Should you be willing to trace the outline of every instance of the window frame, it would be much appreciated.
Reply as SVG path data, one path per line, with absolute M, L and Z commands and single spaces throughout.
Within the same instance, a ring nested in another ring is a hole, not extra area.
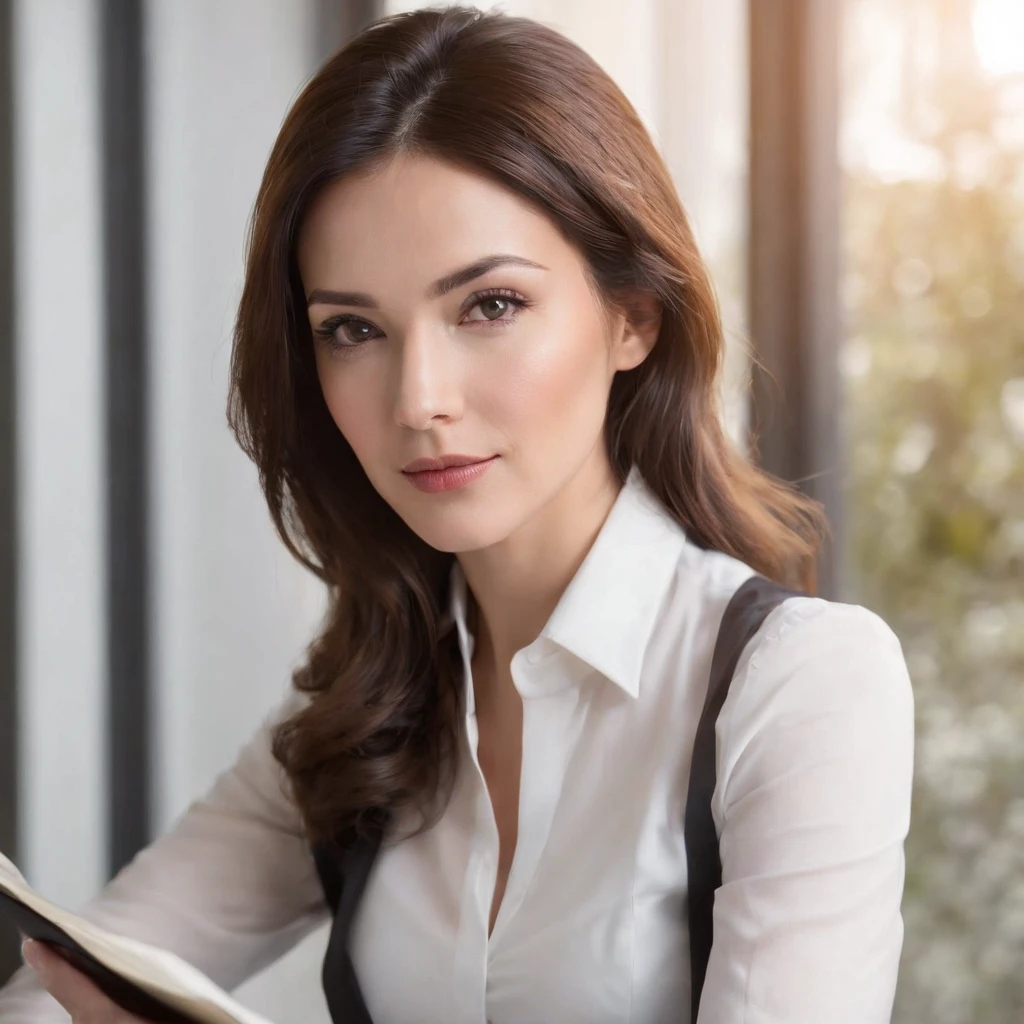
M 748 320 L 754 356 L 751 374 L 752 449 L 761 466 L 823 504 L 832 531 L 818 564 L 818 588 L 823 597 L 835 597 L 843 591 L 843 490 L 844 470 L 839 353 L 842 334 L 840 291 L 841 178 L 838 148 L 840 25 L 843 5 L 835 0 L 748 0 L 750 80 L 750 143 L 748 285 Z

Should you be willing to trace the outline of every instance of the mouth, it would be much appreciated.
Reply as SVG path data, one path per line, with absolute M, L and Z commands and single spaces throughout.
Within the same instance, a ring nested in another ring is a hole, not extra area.
M 419 459 L 408 464 L 402 472 L 414 487 L 428 494 L 461 490 L 480 478 L 500 456 L 496 455 L 487 457 L 451 455 L 435 459 Z
M 425 472 L 439 472 L 447 469 L 475 465 L 490 461 L 498 456 L 485 457 L 468 455 L 457 455 L 453 454 L 434 459 L 430 458 L 421 458 L 407 464 L 401 471 L 406 474 L 413 474 Z

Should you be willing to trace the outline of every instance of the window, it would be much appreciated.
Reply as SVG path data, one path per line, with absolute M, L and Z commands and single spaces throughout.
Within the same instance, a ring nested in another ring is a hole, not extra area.
M 840 353 L 847 431 L 847 596 L 880 612 L 901 637 L 915 686 L 918 724 L 915 802 L 907 850 L 906 933 L 895 1020 L 901 1024 L 994 1024 L 1019 1019 L 1024 994 L 1024 791 L 1024 499 L 1024 2 L 1012 0 L 846 0 L 842 156 L 845 185 L 842 291 L 848 332 Z

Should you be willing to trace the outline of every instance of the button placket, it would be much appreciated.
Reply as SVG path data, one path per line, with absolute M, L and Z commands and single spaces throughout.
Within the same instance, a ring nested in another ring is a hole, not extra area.
M 498 835 L 478 754 L 479 733 L 472 694 L 473 681 L 468 655 L 464 663 L 468 693 L 464 753 L 468 756 L 469 784 L 473 789 L 473 821 L 460 900 L 460 922 L 456 943 L 453 985 L 454 1024 L 478 1024 L 485 1017 L 486 1006 L 488 957 L 488 931 L 490 904 L 495 882 L 497 858 L 493 851 L 497 847 Z
M 561 687 L 554 692 L 545 683 L 546 674 L 560 672 L 556 660 L 540 652 L 529 651 L 524 658 L 531 667 L 526 672 L 514 659 L 512 665 L 513 678 L 523 698 L 523 739 L 520 787 L 518 837 L 504 895 L 490 940 L 491 949 L 498 944 L 522 902 L 537 869 L 553 823 L 574 735 L 573 720 L 580 696 L 577 687 Z M 536 654 L 536 660 L 530 665 L 530 654 Z M 560 686 L 560 681 L 547 678 Z
M 455 1021 L 459 1024 L 477 1024 L 484 1016 L 486 1009 L 488 954 L 488 928 L 490 900 L 493 890 L 496 859 L 489 850 L 497 841 L 496 827 L 489 812 L 489 801 L 481 781 L 474 779 L 476 790 L 474 825 L 461 896 L 461 919 L 456 943 L 455 1000 L 456 1012 Z

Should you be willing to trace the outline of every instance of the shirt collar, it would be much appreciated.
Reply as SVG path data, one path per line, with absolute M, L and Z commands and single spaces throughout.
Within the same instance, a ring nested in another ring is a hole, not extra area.
M 553 649 L 567 651 L 636 698 L 644 656 L 686 539 L 684 530 L 650 491 L 637 468 L 633 467 L 588 554 L 569 584 L 537 640 L 527 650 L 527 660 L 533 663 Z M 457 560 L 452 568 L 451 613 L 456 623 L 464 658 L 472 655 L 472 638 L 466 626 L 467 586 Z

